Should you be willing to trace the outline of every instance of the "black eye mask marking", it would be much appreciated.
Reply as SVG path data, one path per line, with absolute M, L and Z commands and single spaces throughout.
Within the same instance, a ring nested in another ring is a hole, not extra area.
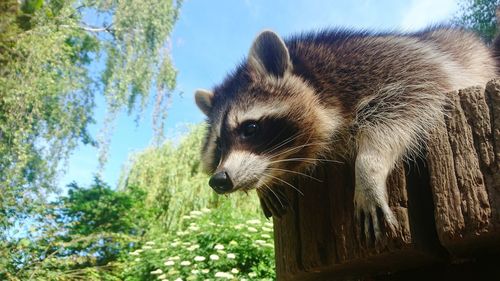
M 215 141 L 215 145 L 212 162 L 212 168 L 214 171 L 217 167 L 219 163 L 222 156 L 221 144 L 220 139 L 218 136 L 217 139 Z
M 298 126 L 288 118 L 282 117 L 268 117 L 255 121 L 247 121 L 242 124 L 243 128 L 240 127 L 239 131 L 245 130 L 249 124 L 255 123 L 257 125 L 257 129 L 251 137 L 240 137 L 240 145 L 243 149 L 252 151 L 253 153 L 260 154 L 275 154 L 284 149 L 291 147 L 296 142 L 296 138 L 299 131 Z
M 245 139 L 248 139 L 253 137 L 258 134 L 260 126 L 259 125 L 257 121 L 250 120 L 252 121 L 247 121 L 243 123 L 240 127 L 240 136 Z
M 204 140 L 203 139 L 202 151 L 205 152 L 207 151 L 210 141 L 211 137 L 212 125 L 207 122 L 208 124 L 206 134 Z

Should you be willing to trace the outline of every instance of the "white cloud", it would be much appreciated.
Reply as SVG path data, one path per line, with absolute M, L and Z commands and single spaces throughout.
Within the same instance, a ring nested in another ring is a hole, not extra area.
M 403 17 L 403 19 L 400 25 L 402 29 L 409 30 L 414 30 L 423 28 L 432 24 L 446 23 L 458 9 L 457 1 L 453 0 L 412 0 L 409 8 L 407 12 Z

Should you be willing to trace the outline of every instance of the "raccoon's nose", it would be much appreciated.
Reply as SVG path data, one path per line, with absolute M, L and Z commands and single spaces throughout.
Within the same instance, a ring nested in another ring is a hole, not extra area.
M 211 177 L 209 181 L 209 185 L 218 193 L 220 194 L 228 192 L 233 188 L 233 184 L 228 174 L 224 171 L 221 171 L 216 173 Z

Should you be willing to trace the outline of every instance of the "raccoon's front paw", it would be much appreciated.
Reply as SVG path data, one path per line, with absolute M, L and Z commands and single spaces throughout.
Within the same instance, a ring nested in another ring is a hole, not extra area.
M 270 218 L 272 216 L 279 218 L 286 214 L 287 210 L 289 206 L 288 200 L 285 195 L 282 191 L 276 188 L 272 190 L 268 189 L 259 189 L 257 192 L 260 201 L 261 207 L 263 211 L 266 218 Z
M 389 207 L 387 201 L 384 197 L 380 196 L 382 198 L 377 198 L 377 196 L 367 196 L 367 192 L 357 189 L 356 188 L 354 198 L 355 218 L 359 239 L 367 244 L 365 245 L 373 245 L 380 241 L 381 236 L 385 234 L 389 237 L 394 237 L 398 226 L 397 221 Z

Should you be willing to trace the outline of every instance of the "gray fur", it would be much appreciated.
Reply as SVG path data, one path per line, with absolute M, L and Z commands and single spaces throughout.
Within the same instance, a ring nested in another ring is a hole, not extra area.
M 429 133 L 444 112 L 445 97 L 443 93 L 470 86 L 483 85 L 497 75 L 497 62 L 492 51 L 482 44 L 474 34 L 460 29 L 438 27 L 411 34 L 355 32 L 343 30 L 329 30 L 297 36 L 284 41 L 276 34 L 266 31 L 259 35 L 253 44 L 247 61 L 241 65 L 221 84 L 214 89 L 209 109 L 201 108 L 207 115 L 210 128 L 202 156 L 207 171 L 226 170 L 235 177 L 235 189 L 247 190 L 255 186 L 261 194 L 272 196 L 272 186 L 278 184 L 287 186 L 292 177 L 306 172 L 320 161 L 340 155 L 344 161 L 352 161 L 355 167 L 356 179 L 355 200 L 356 218 L 371 217 L 374 225 L 362 227 L 367 231 L 372 227 L 377 239 L 382 233 L 377 216 L 377 210 L 381 211 L 392 232 L 399 226 L 388 205 L 385 181 L 395 163 L 402 158 L 417 155 Z M 248 119 L 263 122 L 263 126 L 276 126 L 276 136 L 282 134 L 276 122 L 281 122 L 290 128 L 297 128 L 282 143 L 264 149 L 244 139 L 238 133 Z M 270 209 L 276 210 L 276 206 L 268 206 L 268 214 Z M 273 119 L 269 124 L 261 120 Z M 278 216 L 282 212 L 270 212 Z

